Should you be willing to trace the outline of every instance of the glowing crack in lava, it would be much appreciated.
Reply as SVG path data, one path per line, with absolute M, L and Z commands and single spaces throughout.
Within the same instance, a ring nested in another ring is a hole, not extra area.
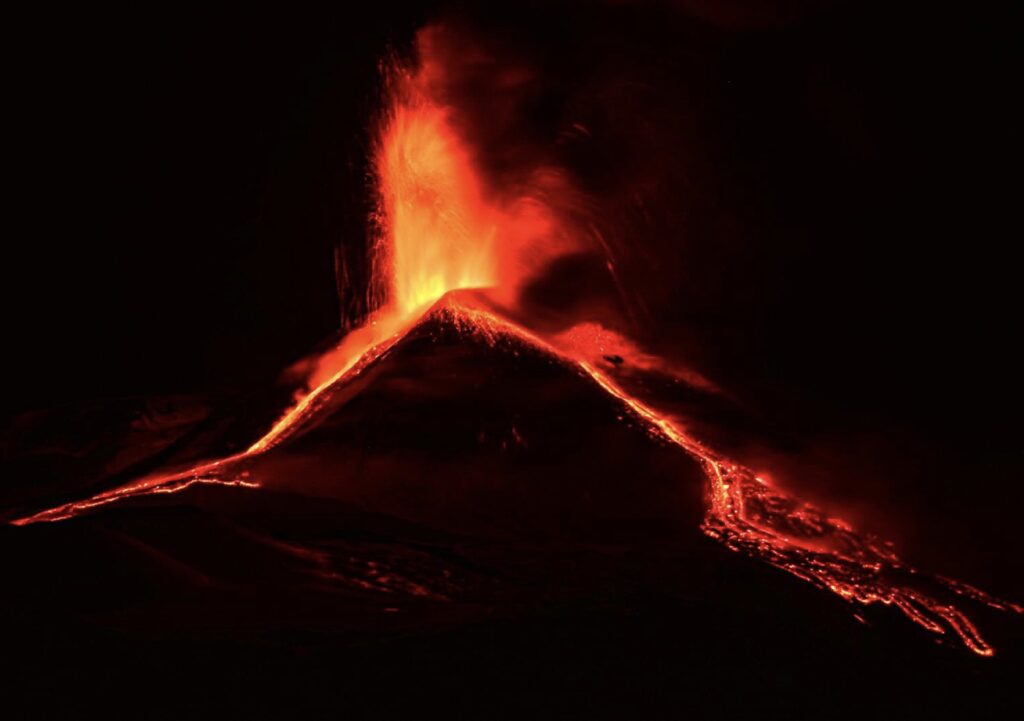
M 302 429 L 336 391 L 382 358 L 427 313 L 438 313 L 466 333 L 478 334 L 493 343 L 508 337 L 524 342 L 563 363 L 613 397 L 646 432 L 696 458 L 705 474 L 707 504 L 702 531 L 732 550 L 759 559 L 854 603 L 893 605 L 913 621 L 934 634 L 954 633 L 970 651 L 989 657 L 994 651 L 959 607 L 943 598 L 966 598 L 1001 610 L 1023 613 L 1024 609 L 954 580 L 920 574 L 897 555 L 890 544 L 866 534 L 775 487 L 749 469 L 714 452 L 689 435 L 681 422 L 627 391 L 600 362 L 611 352 L 640 367 L 655 365 L 693 386 L 705 381 L 640 352 L 628 340 L 593 323 L 582 323 L 558 335 L 543 335 L 453 290 L 488 287 L 499 301 L 513 298 L 531 271 L 568 248 L 556 213 L 530 194 L 504 200 L 487 189 L 474 168 L 473 158 L 451 122 L 450 109 L 434 98 L 430 86 L 438 67 L 430 62 L 430 30 L 418 37 L 422 66 L 414 71 L 397 71 L 393 77 L 392 102 L 381 123 L 374 161 L 380 204 L 375 218 L 380 237 L 374 248 L 371 296 L 380 302 L 377 310 L 311 369 L 308 388 L 265 434 L 245 451 L 176 472 L 153 475 L 85 499 L 59 506 L 13 522 L 17 525 L 62 520 L 122 499 L 153 493 L 172 493 L 200 483 L 258 488 L 241 462 L 271 449 Z M 539 175 L 550 186 L 552 175 Z

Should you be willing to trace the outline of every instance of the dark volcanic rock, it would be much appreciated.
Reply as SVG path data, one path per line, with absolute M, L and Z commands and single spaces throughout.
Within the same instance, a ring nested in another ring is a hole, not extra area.
M 40 717 L 96 711 L 134 717 L 409 717 L 442 712 L 455 718 L 580 716 L 605 718 L 730 717 L 753 707 L 790 718 L 831 716 L 839 697 L 846 709 L 878 717 L 928 709 L 976 717 L 1013 711 L 1007 690 L 1019 668 L 1019 637 L 992 661 L 931 643 L 931 637 L 886 609 L 867 609 L 861 624 L 842 601 L 781 572 L 728 551 L 701 535 L 703 476 L 693 460 L 634 425 L 619 404 L 571 366 L 512 337 L 486 336 L 455 324 L 444 313 L 432 315 L 358 378 L 338 390 L 308 424 L 271 451 L 237 464 L 261 489 L 202 487 L 130 500 L 66 521 L 0 529 L 0 559 L 6 572 L 2 613 L 10 710 Z

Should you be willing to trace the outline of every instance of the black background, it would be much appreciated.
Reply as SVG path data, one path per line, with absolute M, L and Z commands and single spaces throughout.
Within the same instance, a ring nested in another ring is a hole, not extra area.
M 651 223 L 658 302 L 641 334 L 663 347 L 682 337 L 695 365 L 792 438 L 825 470 L 803 484 L 860 514 L 937 567 L 1007 592 L 1020 588 L 1016 523 L 1022 498 L 1020 424 L 1017 176 L 1021 145 L 1014 113 L 1013 26 L 1007 13 L 885 3 L 779 4 L 683 3 L 505 7 L 465 11 L 490 33 L 508 33 L 524 52 L 562 60 L 564 88 L 595 52 L 638 59 L 625 75 L 660 67 L 649 87 L 665 102 L 653 109 L 660 165 L 681 162 L 658 176 L 660 212 Z M 179 393 L 261 392 L 289 364 L 338 331 L 341 313 L 335 277 L 335 248 L 362 248 L 370 199 L 365 175 L 369 127 L 379 103 L 378 63 L 389 46 L 406 47 L 414 29 L 439 11 L 426 3 L 335 4 L 316 8 L 233 9 L 204 5 L 52 11 L 21 20 L 6 114 L 14 119 L 4 270 L 6 414 L 116 396 Z M 611 140 L 634 128 L 610 118 Z M 584 180 L 599 190 L 608 162 Z M 648 148 L 633 136 L 630 163 Z M 614 142 L 598 153 L 614 158 Z

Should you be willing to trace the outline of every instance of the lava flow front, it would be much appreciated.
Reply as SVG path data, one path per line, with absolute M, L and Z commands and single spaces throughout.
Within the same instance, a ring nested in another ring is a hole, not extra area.
M 614 399 L 627 419 L 655 438 L 697 459 L 706 479 L 704 533 L 730 549 L 769 563 L 854 604 L 882 604 L 896 607 L 911 620 L 934 634 L 954 633 L 973 653 L 988 656 L 994 651 L 956 603 L 965 600 L 1019 613 L 1024 610 L 959 582 L 920 574 L 897 555 L 889 543 L 856 531 L 849 524 L 787 494 L 747 468 L 711 450 L 689 434 L 682 423 L 629 384 L 621 368 L 656 368 L 691 386 L 705 383 L 699 377 L 645 354 L 621 335 L 589 320 L 558 333 L 536 330 L 514 306 L 523 283 L 552 259 L 586 245 L 545 198 L 566 182 L 551 169 L 538 169 L 532 182 L 509 193 L 490 187 L 475 166 L 473 152 L 461 136 L 452 109 L 438 93 L 434 29 L 428 28 L 418 36 L 419 67 L 391 73 L 391 101 L 379 124 L 374 167 L 380 204 L 373 220 L 379 236 L 373 248 L 370 316 L 335 348 L 318 359 L 309 372 L 308 383 L 293 406 L 243 452 L 176 471 L 149 476 L 85 499 L 54 507 L 14 521 L 18 525 L 66 519 L 119 500 L 147 494 L 176 492 L 199 483 L 259 488 L 246 469 L 246 463 L 304 432 L 334 396 L 381 360 L 425 317 L 441 318 L 464 333 L 495 341 L 511 337 L 574 371 Z

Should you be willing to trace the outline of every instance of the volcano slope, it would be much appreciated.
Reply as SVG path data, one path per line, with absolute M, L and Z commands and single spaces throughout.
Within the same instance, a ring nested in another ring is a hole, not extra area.
M 241 434 L 237 423 L 202 428 L 205 413 L 170 414 L 173 428 L 151 446 L 162 464 L 184 464 L 190 471 L 152 474 L 142 484 L 93 479 L 87 493 L 117 486 L 98 504 L 59 505 L 38 519 L 64 522 L 4 526 L 1 537 L 7 580 L 4 611 L 11 707 L 41 717 L 93 708 L 134 716 L 403 716 L 442 709 L 459 716 L 563 716 L 570 713 L 613 718 L 739 712 L 754 708 L 792 716 L 819 715 L 839 698 L 852 710 L 868 712 L 933 709 L 978 714 L 1010 712 L 1010 682 L 1020 670 L 1018 625 L 980 608 L 980 618 L 1001 644 L 999 657 L 984 660 L 955 647 L 935 648 L 932 636 L 886 607 L 864 606 L 853 616 L 846 602 L 715 542 L 702 532 L 709 492 L 701 462 L 651 431 L 646 422 L 592 377 L 522 336 L 480 323 L 457 306 L 443 303 L 317 394 L 269 443 L 209 465 L 184 462 Z M 78 498 L 85 489 L 60 487 L 49 502 Z M 716 400 L 694 391 L 691 412 L 714 406 Z M 24 496 L 8 518 L 20 518 L 35 497 Z M 112 439 L 109 457 L 125 453 Z

